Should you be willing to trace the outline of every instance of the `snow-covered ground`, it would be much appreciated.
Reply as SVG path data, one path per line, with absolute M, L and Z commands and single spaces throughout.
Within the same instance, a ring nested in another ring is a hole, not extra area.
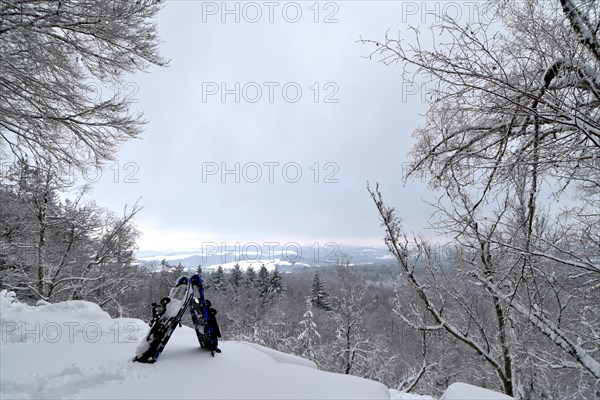
M 143 321 L 136 319 L 113 319 L 96 304 L 83 301 L 73 301 L 29 306 L 19 302 L 12 292 L 0 291 L 0 399 L 9 399 L 254 399 L 396 399 L 432 399 L 427 397 L 396 392 L 379 383 L 356 377 L 319 371 L 311 361 L 245 342 L 223 342 L 220 346 L 223 352 L 214 357 L 199 348 L 194 331 L 188 327 L 177 328 L 157 363 L 151 365 L 133 363 L 132 358 L 139 340 L 144 337 L 148 327 Z M 455 384 L 448 389 L 444 400 L 473 399 L 510 399 L 505 396 L 463 384 Z

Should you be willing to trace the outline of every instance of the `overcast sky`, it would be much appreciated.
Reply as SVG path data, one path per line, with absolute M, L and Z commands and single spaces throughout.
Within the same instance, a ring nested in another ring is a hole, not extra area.
M 365 187 L 367 182 L 379 182 L 389 203 L 397 207 L 407 229 L 418 233 L 427 227 L 431 211 L 422 201 L 434 198 L 422 183 L 402 184 L 402 168 L 409 160 L 413 129 L 424 123 L 423 113 L 428 109 L 422 94 L 402 81 L 400 68 L 365 58 L 374 48 L 356 42 L 360 37 L 381 40 L 386 33 L 406 32 L 409 24 L 422 26 L 422 33 L 445 11 L 465 21 L 474 17 L 474 2 L 432 2 L 352 1 L 324 3 L 304 2 L 264 2 L 250 3 L 222 2 L 168 1 L 158 18 L 162 54 L 172 62 L 168 68 L 152 68 L 149 73 L 136 75 L 121 90 L 135 97 L 148 122 L 142 139 L 129 142 L 120 149 L 117 163 L 108 163 L 91 196 L 100 204 L 117 211 L 139 199 L 144 209 L 135 220 L 141 231 L 140 250 L 157 250 L 201 247 L 203 243 L 285 242 L 382 245 L 383 232 L 374 206 Z

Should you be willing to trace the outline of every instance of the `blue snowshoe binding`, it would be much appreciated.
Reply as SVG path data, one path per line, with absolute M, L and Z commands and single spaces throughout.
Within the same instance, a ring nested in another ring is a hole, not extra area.
M 201 348 L 209 350 L 214 358 L 214 352 L 220 353 L 221 351 L 218 347 L 218 337 L 220 337 L 220 332 L 215 317 L 216 311 L 211 308 L 210 301 L 205 299 L 204 294 L 203 282 L 201 276 L 196 274 L 191 277 L 190 282 L 192 293 L 192 300 L 189 307 L 192 320 L 199 343 Z

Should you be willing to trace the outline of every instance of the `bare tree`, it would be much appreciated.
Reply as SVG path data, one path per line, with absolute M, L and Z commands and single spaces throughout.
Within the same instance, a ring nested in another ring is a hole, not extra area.
M 597 156 L 600 146 L 600 88 L 597 29 L 600 13 L 597 1 L 580 1 L 578 7 L 570 0 L 561 1 L 566 7 L 563 14 L 555 2 L 529 0 L 512 4 L 498 1 L 497 10 L 508 33 L 493 32 L 492 26 L 482 23 L 463 25 L 447 17 L 442 24 L 432 28 L 447 35 L 450 41 L 434 44 L 434 52 L 422 47 L 417 32 L 414 46 L 386 35 L 385 41 L 361 40 L 377 46 L 371 57 L 380 54 L 383 63 L 405 63 L 404 76 L 409 79 L 432 78 L 437 84 L 429 93 L 434 100 L 427 114 L 427 123 L 414 133 L 417 143 L 413 151 L 415 161 L 411 172 L 425 170 L 432 175 L 432 183 L 449 189 L 459 184 L 482 186 L 481 197 L 507 180 L 518 165 L 528 165 L 531 173 L 531 190 L 534 194 L 543 174 L 551 176 L 567 186 L 571 181 L 593 183 L 588 180 L 589 168 L 597 172 Z M 572 21 L 589 35 L 589 40 L 584 40 L 565 20 Z
M 147 69 L 149 65 L 166 65 L 166 61 L 158 55 L 158 36 L 153 19 L 161 8 L 160 2 L 155 0 L 126 1 L 64 0 L 59 1 L 12 0 L 1 2 L 0 15 L 0 158 L 8 158 L 10 154 L 19 159 L 44 159 L 48 164 L 84 167 L 90 164 L 98 166 L 103 160 L 112 159 L 119 144 L 140 134 L 143 121 L 141 114 L 129 111 L 137 87 L 123 83 L 125 74 Z
M 482 318 L 477 309 L 478 303 L 473 302 L 474 298 L 469 292 L 447 280 L 442 287 L 439 281 L 444 278 L 444 271 L 435 264 L 436 255 L 432 253 L 432 247 L 422 240 L 416 238 L 411 242 L 402 230 L 401 224 L 393 208 L 386 207 L 378 187 L 371 194 L 381 216 L 386 233 L 385 242 L 401 267 L 405 278 L 416 292 L 425 308 L 428 318 L 423 318 L 421 309 L 415 308 L 411 309 L 410 316 L 396 308 L 396 313 L 409 325 L 422 332 L 443 330 L 472 350 L 492 368 L 501 383 L 504 392 L 512 396 L 515 392 L 515 383 L 513 378 L 512 355 L 508 338 L 509 330 L 505 307 L 501 303 L 499 298 L 492 293 L 488 298 L 495 313 L 497 328 L 488 332 L 489 325 Z M 488 279 L 492 280 L 493 276 L 488 264 L 489 250 L 480 253 L 483 272 L 488 274 Z M 417 267 L 422 258 L 427 272 L 431 275 L 431 279 L 420 280 L 417 275 Z
M 432 363 L 428 361 L 427 356 L 428 347 L 427 346 L 427 334 L 426 330 L 420 330 L 421 338 L 421 346 L 423 361 L 421 365 L 417 370 L 413 370 L 406 376 L 402 380 L 397 386 L 397 390 L 402 392 L 406 392 L 408 393 L 412 392 L 419 383 L 419 382 L 428 371 L 436 366 L 436 363 Z
M 2 285 L 10 289 L 23 291 L 33 298 L 47 300 L 80 299 L 84 298 L 103 304 L 110 302 L 115 305 L 118 298 L 132 283 L 123 277 L 131 272 L 136 246 L 137 233 L 132 224 L 132 219 L 141 208 L 136 205 L 120 218 L 91 203 L 85 203 L 82 196 L 85 190 L 72 199 L 61 200 L 58 194 L 65 184 L 61 177 L 55 174 L 56 169 L 39 165 L 35 168 L 22 163 L 17 163 L 13 167 L 10 175 L 1 186 L 4 199 L 0 212 L 8 218 L 0 220 L 0 244 L 5 255 L 2 271 Z
M 371 305 L 373 301 L 367 295 L 368 286 L 357 281 L 348 258 L 343 256 L 338 262 L 336 269 L 336 279 L 334 288 L 335 296 L 333 310 L 336 323 L 336 333 L 337 339 L 334 352 L 338 363 L 338 371 L 345 374 L 355 374 L 362 367 L 368 357 L 369 344 L 364 323 L 366 311 Z
M 440 291 L 421 282 L 411 269 L 408 243 L 391 207 L 385 206 L 378 189 L 370 191 L 386 227 L 386 241 L 406 273 L 409 283 L 414 287 L 434 324 L 469 346 L 497 372 L 506 393 L 525 398 L 536 394 L 524 388 L 533 377 L 520 374 L 526 365 L 534 365 L 547 383 L 550 376 L 580 376 L 583 389 L 578 391 L 583 398 L 594 392 L 593 382 L 600 377 L 597 349 L 600 342 L 597 286 L 600 279 L 598 260 L 600 177 L 598 160 L 600 153 L 600 66 L 598 34 L 600 8 L 596 0 L 562 0 L 553 2 L 532 0 L 517 3 L 491 2 L 504 28 L 498 31 L 492 24 L 474 23 L 465 25 L 447 18 L 433 29 L 445 35 L 446 41 L 434 44 L 433 51 L 422 47 L 417 29 L 414 46 L 386 35 L 385 41 L 361 40 L 377 46 L 371 56 L 379 55 L 382 63 L 402 63 L 404 76 L 412 80 L 425 76 L 439 84 L 431 90 L 432 102 L 425 125 L 415 131 L 414 161 L 410 174 L 428 174 L 433 188 L 442 190 L 443 196 L 433 204 L 439 217 L 434 226 L 455 243 L 454 266 L 470 284 L 462 287 L 445 283 L 446 294 L 438 299 Z M 481 287 L 495 314 L 495 329 L 477 319 L 467 296 L 468 287 Z M 452 324 L 441 312 L 449 313 L 450 304 L 463 310 L 470 320 Z M 535 353 L 523 346 L 525 336 L 515 340 L 514 335 L 536 335 L 543 344 Z M 428 269 L 432 264 L 423 241 L 415 240 L 418 255 L 424 255 Z M 460 329 L 464 322 L 481 325 L 479 337 Z M 430 268 L 439 279 L 444 271 Z M 412 322 L 419 330 L 430 326 Z M 567 391 L 547 396 L 572 395 Z M 571 206 L 558 209 L 558 201 Z M 490 347 L 490 337 L 499 345 Z

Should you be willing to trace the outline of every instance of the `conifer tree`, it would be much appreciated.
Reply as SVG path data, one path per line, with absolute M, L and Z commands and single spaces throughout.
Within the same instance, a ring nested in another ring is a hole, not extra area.
M 223 291 L 225 288 L 224 270 L 223 270 L 222 266 L 219 266 L 216 271 L 212 274 L 209 281 L 210 283 L 210 288 L 216 291 Z
M 279 272 L 277 268 L 271 273 L 269 280 L 269 292 L 272 293 L 279 294 L 284 293 L 286 289 L 282 279 L 281 273 Z
M 175 278 L 176 279 L 185 274 L 185 269 L 181 263 L 180 261 L 177 266 L 174 268 L 173 273 L 173 274 Z
M 269 294 L 270 282 L 269 273 L 265 265 L 263 264 L 260 269 L 258 275 L 255 286 L 258 288 L 259 294 L 261 298 L 267 298 Z
M 230 286 L 234 288 L 236 290 L 241 286 L 242 282 L 243 273 L 238 263 L 237 262 L 232 270 L 228 280 Z
M 301 356 L 310 360 L 318 364 L 314 346 L 317 339 L 321 337 L 321 336 L 317 330 L 317 326 L 313 319 L 312 306 L 312 299 L 309 297 L 306 302 L 306 307 L 307 309 L 303 316 L 303 320 L 299 322 L 302 330 L 297 339 L 299 341 L 300 345 Z
M 312 293 L 310 299 L 312 306 L 328 311 L 332 310 L 331 306 L 329 302 L 329 295 L 325 289 L 320 279 L 317 271 L 315 271 L 312 287 Z
M 173 286 L 175 282 L 172 281 L 171 273 L 173 266 L 168 263 L 167 259 L 163 259 L 160 264 L 161 269 L 160 282 L 160 289 L 162 293 L 168 292 L 169 288 Z
M 253 267 L 249 266 L 246 271 L 244 278 L 244 284 L 246 287 L 251 288 L 255 287 L 257 276 L 255 271 Z

